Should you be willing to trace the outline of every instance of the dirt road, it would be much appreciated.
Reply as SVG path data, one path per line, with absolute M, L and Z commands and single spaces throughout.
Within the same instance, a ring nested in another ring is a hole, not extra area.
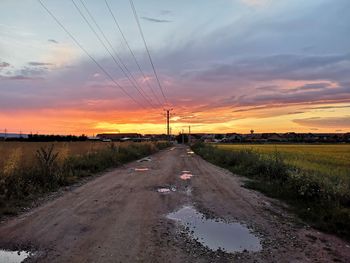
M 265 197 L 261 194 L 241 187 L 242 179 L 187 152 L 189 148 L 179 147 L 168 149 L 151 156 L 151 161 L 130 163 L 95 179 L 29 212 L 0 225 L 0 248 L 30 248 L 39 252 L 29 261 L 38 262 L 334 262 L 350 262 L 350 245 L 335 237 L 320 233 L 301 224 L 284 210 L 277 202 Z M 249 227 L 254 234 L 261 239 L 262 251 L 256 252 L 226 253 L 222 251 L 211 251 L 192 239 L 181 224 L 166 217 L 168 213 L 175 211 L 185 205 L 189 205 L 211 218 L 220 218 L 228 222 L 239 222 Z M 179 177 L 184 170 L 190 171 L 195 176 L 183 180 Z M 167 193 L 160 193 L 155 190 L 162 187 L 168 187 L 174 190 Z M 135 168 L 149 168 L 149 170 L 135 170 Z

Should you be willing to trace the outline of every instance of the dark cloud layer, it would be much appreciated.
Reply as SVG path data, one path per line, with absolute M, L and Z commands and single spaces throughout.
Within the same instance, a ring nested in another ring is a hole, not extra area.
M 150 22 L 161 23 L 168 23 L 172 22 L 171 20 L 161 19 L 154 18 L 148 17 L 140 17 L 143 19 Z
M 48 42 L 55 43 L 53 44 L 58 44 L 59 42 L 53 39 L 48 39 Z
M 0 74 L 0 80 L 18 80 L 22 81 L 31 80 L 40 80 L 43 78 L 37 77 L 33 77 L 21 75 L 7 76 L 1 76 Z
M 9 67 L 11 65 L 9 63 L 5 62 L 0 62 L 0 70 L 3 68 Z
M 41 62 L 37 62 L 33 61 L 35 62 L 28 62 L 28 65 L 35 66 L 49 66 L 53 64 L 51 63 Z
M 324 128 L 344 128 L 350 131 L 350 116 L 345 116 L 343 117 L 323 117 L 325 118 L 319 117 L 299 119 L 292 120 L 296 123 L 303 126 L 317 127 Z
M 190 72 L 184 75 L 200 81 L 212 81 L 212 82 L 236 79 L 248 79 L 259 81 L 265 81 L 274 79 L 295 80 L 311 80 L 320 79 L 340 81 L 341 80 L 350 80 L 348 72 L 350 65 L 350 54 L 344 54 L 340 55 L 316 55 L 312 56 L 304 55 L 280 55 L 252 57 L 252 58 L 233 61 L 233 63 L 217 64 L 208 69 Z
M 151 53 L 167 94 L 174 104 L 197 107 L 207 111 L 222 107 L 248 107 L 234 112 L 252 111 L 291 105 L 350 102 L 350 70 L 349 35 L 342 34 L 349 29 L 350 19 L 342 10 L 348 10 L 350 1 L 339 0 L 336 5 L 331 1 L 322 1 L 311 4 L 312 8 L 300 9 L 304 5 L 296 4 L 292 10 L 288 8 L 277 15 L 262 17 L 261 12 L 220 27 L 210 31 L 203 27 L 199 35 L 197 31 L 186 39 L 172 39 L 161 48 Z M 43 107 L 60 104 L 82 107 L 84 101 L 93 99 L 100 100 L 117 100 L 121 97 L 126 97 L 117 88 L 112 86 L 93 64 L 85 58 L 75 62 L 73 68 L 48 73 L 46 69 L 51 63 L 33 61 L 13 75 L 11 80 L 28 80 L 26 87 L 13 81 L 11 87 L 22 91 L 26 88 L 37 92 L 37 96 L 18 106 L 25 108 L 27 104 Z M 115 69 L 110 58 L 100 56 L 99 62 L 134 95 L 138 96 Z M 147 17 L 142 19 L 156 23 L 172 22 L 170 20 Z M 41 85 L 37 83 L 31 84 L 30 79 L 45 78 Z M 300 114 L 305 110 L 291 109 L 289 114 Z M 300 81 L 290 88 L 286 82 Z M 136 56 L 141 59 L 145 57 L 141 50 Z M 9 95 L 14 105 L 19 100 Z M 318 19 L 320 14 L 324 14 L 328 19 Z M 148 60 L 142 60 L 140 65 L 148 65 Z M 159 17 L 170 14 L 167 9 Z M 133 61 L 126 61 L 125 65 L 133 65 Z M 97 80 L 93 76 L 97 73 L 101 74 Z M 49 39 L 48 42 L 57 43 L 57 40 Z M 130 71 L 138 70 L 135 66 Z M 45 105 L 41 103 L 45 97 Z M 128 56 L 121 54 L 123 58 Z M 150 70 L 144 69 L 150 74 Z

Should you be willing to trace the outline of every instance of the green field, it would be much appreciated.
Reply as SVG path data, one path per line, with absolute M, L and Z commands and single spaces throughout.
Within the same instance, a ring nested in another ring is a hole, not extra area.
M 250 178 L 246 182 L 246 186 L 262 192 L 272 197 L 282 199 L 288 202 L 295 213 L 311 224 L 325 231 L 335 233 L 350 240 L 350 145 L 346 144 L 275 144 L 207 144 L 199 143 L 192 146 L 193 150 L 207 160 L 231 171 L 236 174 Z
M 264 155 L 271 155 L 278 152 L 286 163 L 307 172 L 315 173 L 326 176 L 339 176 L 345 179 L 350 179 L 350 145 L 348 144 L 341 145 L 337 144 L 329 145 L 321 145 L 289 144 L 286 145 L 282 144 L 223 144 L 218 146 L 219 148 L 229 150 L 237 150 L 248 149 Z

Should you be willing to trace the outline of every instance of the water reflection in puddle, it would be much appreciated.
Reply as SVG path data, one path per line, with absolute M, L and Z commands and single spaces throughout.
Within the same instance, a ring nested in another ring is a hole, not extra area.
M 150 169 L 148 168 L 136 168 L 133 170 L 138 171 L 142 171 L 140 172 L 144 171 L 148 171 Z
M 180 179 L 185 180 L 190 180 L 193 176 L 193 174 L 189 173 L 182 173 L 184 174 L 180 175 Z
M 172 192 L 175 192 L 176 191 L 176 187 L 169 187 L 171 188 L 167 187 L 161 187 L 163 188 L 158 188 L 157 191 L 158 193 L 162 193 L 164 194 Z
M 187 154 L 192 155 L 190 154 L 194 154 L 194 152 L 192 151 L 187 151 Z
M 167 218 L 178 221 L 185 226 L 189 228 L 189 235 L 205 246 L 214 251 L 220 249 L 230 253 L 235 252 L 241 252 L 245 250 L 255 252 L 261 250 L 262 248 L 259 238 L 252 234 L 247 227 L 238 223 L 226 223 L 220 220 L 206 219 L 204 215 L 200 213 L 190 206 L 186 206 L 177 211 L 169 214 L 168 213 Z
M 170 193 L 171 190 L 168 188 L 159 188 L 158 190 L 157 188 L 157 192 L 162 193 Z
M 136 162 L 148 162 L 152 161 L 151 157 L 146 157 L 144 158 L 140 159 Z
M 3 263 L 19 263 L 26 259 L 27 258 L 32 255 L 32 253 L 23 251 L 12 251 L 0 250 L 0 262 Z

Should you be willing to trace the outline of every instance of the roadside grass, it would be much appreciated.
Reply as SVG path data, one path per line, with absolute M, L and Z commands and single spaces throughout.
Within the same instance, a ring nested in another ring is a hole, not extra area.
M 338 148 L 340 145 L 326 145 L 324 153 L 320 149 L 316 151 L 308 149 L 308 145 L 287 145 L 281 146 L 284 151 L 272 145 L 267 146 L 263 145 L 254 146 L 228 145 L 220 145 L 216 146 L 198 143 L 192 147 L 193 151 L 212 163 L 225 168 L 233 172 L 251 178 L 246 184 L 247 187 L 258 190 L 272 197 L 282 199 L 291 205 L 292 210 L 308 223 L 324 231 L 336 234 L 350 240 L 350 165 L 347 152 L 348 148 Z M 307 150 L 312 151 L 309 155 Z
M 350 144 L 311 144 L 313 145 L 307 144 L 219 144 L 218 147 L 222 149 L 233 150 L 240 150 L 247 149 L 265 155 L 270 155 L 278 152 L 282 157 L 286 163 L 299 169 L 313 173 L 323 174 L 324 176 L 335 175 L 338 177 L 349 177 L 350 167 Z
M 167 147 L 171 144 L 166 142 L 124 143 L 82 142 L 59 142 L 55 143 L 15 142 L 1 142 L 0 147 L 0 216 L 16 214 L 19 208 L 24 206 L 46 193 L 57 190 L 60 187 L 69 185 L 78 182 L 80 178 L 88 176 L 104 171 L 109 168 L 116 167 L 127 162 L 141 158 Z

